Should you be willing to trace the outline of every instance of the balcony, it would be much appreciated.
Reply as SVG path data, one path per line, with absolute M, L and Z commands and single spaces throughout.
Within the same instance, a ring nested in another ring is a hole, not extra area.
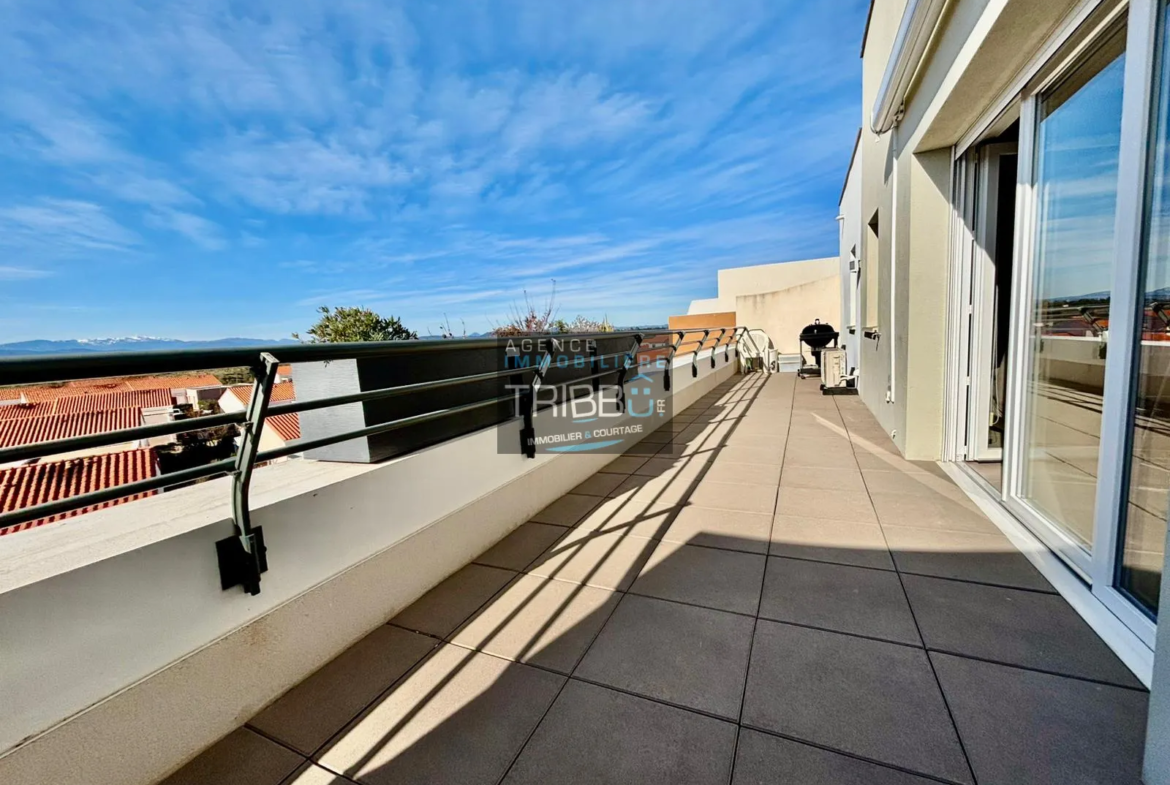
M 1148 696 L 1141 684 L 1008 540 L 936 466 L 904 461 L 857 398 L 822 397 L 815 381 L 753 373 L 714 385 L 647 440 L 664 446 L 655 456 L 619 456 L 508 534 L 391 618 L 167 779 L 167 784 L 294 785 L 413 783 L 1001 783 L 1138 782 Z M 303 618 L 306 638 L 318 619 Z

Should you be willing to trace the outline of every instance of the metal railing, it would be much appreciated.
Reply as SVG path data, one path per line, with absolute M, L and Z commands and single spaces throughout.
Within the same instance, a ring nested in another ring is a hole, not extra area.
M 525 456 L 535 457 L 534 412 L 563 402 L 537 404 L 536 391 L 545 380 L 551 352 L 534 365 L 430 380 L 326 397 L 271 404 L 271 395 L 279 363 L 375 359 L 390 361 L 415 354 L 501 348 L 503 338 L 334 344 L 305 344 L 242 349 L 166 351 L 37 357 L 0 360 L 0 381 L 7 386 L 111 377 L 197 371 L 212 368 L 247 366 L 254 376 L 251 398 L 243 411 L 215 414 L 0 449 L 0 465 L 35 460 L 62 453 L 104 447 L 221 426 L 238 426 L 242 433 L 234 457 L 0 514 L 0 529 L 219 475 L 231 476 L 234 536 L 216 543 L 223 590 L 240 585 L 250 594 L 259 594 L 260 576 L 267 568 L 262 528 L 251 525 L 249 502 L 250 479 L 257 464 L 359 438 L 373 436 L 514 401 L 517 405 L 511 416 L 524 418 L 520 445 Z M 299 439 L 274 449 L 258 449 L 265 420 L 272 416 L 380 400 L 503 379 L 527 381 L 527 390 L 420 413 L 314 439 Z M 693 344 L 692 376 L 698 376 L 698 359 L 714 329 L 720 332 L 711 347 L 710 363 L 714 369 L 717 347 L 725 346 L 725 362 L 745 337 L 759 353 L 748 327 L 702 329 L 703 339 L 683 342 L 686 335 L 700 330 L 665 330 L 651 335 L 664 340 L 651 342 L 640 332 L 602 333 L 535 337 L 592 343 L 627 338 L 632 342 L 628 350 L 604 355 L 590 354 L 589 374 L 558 382 L 561 392 L 590 381 L 595 392 L 603 376 L 616 374 L 623 391 L 627 372 L 655 350 L 665 352 L 664 387 L 670 389 L 670 368 L 679 350 Z M 620 366 L 605 368 L 608 360 L 621 361 Z

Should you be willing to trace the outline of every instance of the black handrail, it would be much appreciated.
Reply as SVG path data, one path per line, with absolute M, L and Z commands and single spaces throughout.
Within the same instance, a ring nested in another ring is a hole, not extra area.
M 248 511 L 248 480 L 255 464 L 355 439 L 379 434 L 515 400 L 514 395 L 504 395 L 385 422 L 321 438 L 296 440 L 279 448 L 262 451 L 255 449 L 266 417 L 425 392 L 508 377 L 523 378 L 538 372 L 536 368 L 522 367 L 428 381 L 321 398 L 270 404 L 267 396 L 280 363 L 386 357 L 428 351 L 436 352 L 498 348 L 502 339 L 408 341 L 352 344 L 308 344 L 242 349 L 98 354 L 7 359 L 0 360 L 0 379 L 9 384 L 69 381 L 94 378 L 192 371 L 243 365 L 251 368 L 255 377 L 251 402 L 245 411 L 210 415 L 0 449 L 0 463 L 11 463 L 71 451 L 114 445 L 184 432 L 228 425 L 243 425 L 245 443 L 236 457 L 0 514 L 0 529 L 59 515 L 119 499 L 222 474 L 233 476 L 233 516 L 237 537 L 217 543 L 224 589 L 242 583 L 250 594 L 259 592 L 259 574 L 266 569 L 263 540 L 250 526 Z M 670 348 L 669 363 L 681 346 L 698 342 L 695 359 L 712 331 L 705 328 L 703 340 L 682 343 L 685 331 L 660 331 L 648 335 L 634 331 L 550 336 L 567 340 L 633 339 L 631 349 L 591 358 L 590 371 L 604 361 L 621 359 L 623 364 L 554 384 L 560 390 L 615 373 L 623 383 L 626 372 L 642 348 Z M 726 345 L 738 344 L 748 328 L 734 328 Z M 675 341 L 653 339 L 678 335 Z

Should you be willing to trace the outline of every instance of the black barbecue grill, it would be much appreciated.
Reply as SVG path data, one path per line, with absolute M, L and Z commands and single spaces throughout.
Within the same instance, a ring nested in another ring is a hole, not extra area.
M 801 378 L 808 376 L 820 376 L 821 372 L 820 359 L 821 351 L 825 348 L 831 346 L 836 347 L 838 342 L 839 334 L 830 324 L 823 323 L 817 318 L 813 323 L 806 326 L 799 335 L 801 364 L 797 374 Z M 806 345 L 812 358 L 810 363 L 806 357 L 805 349 Z

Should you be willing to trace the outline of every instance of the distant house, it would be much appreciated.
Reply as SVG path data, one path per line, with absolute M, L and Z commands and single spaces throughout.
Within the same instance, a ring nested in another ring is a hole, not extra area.
M 259 447 L 261 451 L 281 447 L 301 437 L 299 418 L 296 413 L 269 415 L 265 420 L 265 425 L 261 435 Z M 244 411 L 251 399 L 252 385 L 238 385 L 227 388 L 219 400 L 221 411 L 228 412 Z M 270 401 L 273 403 L 295 401 L 295 387 L 292 381 L 274 384 Z
M 11 511 L 150 478 L 159 475 L 157 458 L 152 447 L 16 466 L 0 470 L 0 513 Z M 58 520 L 156 494 L 152 491 L 17 525 L 0 529 L 0 536 L 28 529 Z

